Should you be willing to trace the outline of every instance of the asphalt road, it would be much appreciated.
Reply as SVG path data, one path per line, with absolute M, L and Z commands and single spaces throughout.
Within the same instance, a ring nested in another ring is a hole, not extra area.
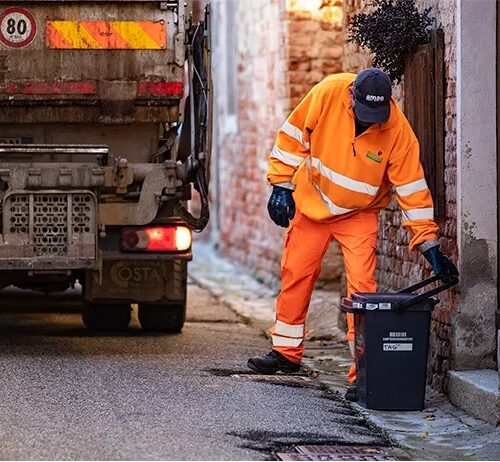
M 181 335 L 146 335 L 141 332 L 135 319 L 128 335 L 110 336 L 89 335 L 83 328 L 78 313 L 1 313 L 0 321 L 0 459 L 114 459 L 123 460 L 166 459 L 271 460 L 276 451 L 287 451 L 297 444 L 385 444 L 384 438 L 374 430 L 369 429 L 347 404 L 324 391 L 313 381 L 285 377 L 276 382 L 262 381 L 246 374 L 246 359 L 251 355 L 268 352 L 270 344 L 259 331 L 242 323 L 239 318 L 205 291 L 194 285 L 189 286 L 188 322 Z

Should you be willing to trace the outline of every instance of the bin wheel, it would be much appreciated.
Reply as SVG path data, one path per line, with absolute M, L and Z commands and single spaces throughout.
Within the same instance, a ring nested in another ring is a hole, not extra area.
M 144 331 L 151 332 L 180 333 L 184 325 L 186 314 L 186 302 L 174 305 L 163 305 L 139 304 L 138 316 L 141 326 Z
M 87 329 L 100 332 L 122 332 L 127 330 L 131 317 L 131 308 L 130 304 L 123 303 L 119 304 L 108 304 L 86 303 L 82 312 L 82 319 Z

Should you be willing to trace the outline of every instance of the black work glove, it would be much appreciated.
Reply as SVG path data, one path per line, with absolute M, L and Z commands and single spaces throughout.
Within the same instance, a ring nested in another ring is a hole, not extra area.
M 273 186 L 273 190 L 268 202 L 267 206 L 270 218 L 279 226 L 287 228 L 289 225 L 289 221 L 295 216 L 295 203 L 292 195 L 293 191 L 279 186 Z
M 432 266 L 434 272 L 436 276 L 458 276 L 459 273 L 455 265 L 444 255 L 441 252 L 438 245 L 436 245 L 423 252 L 423 255 Z

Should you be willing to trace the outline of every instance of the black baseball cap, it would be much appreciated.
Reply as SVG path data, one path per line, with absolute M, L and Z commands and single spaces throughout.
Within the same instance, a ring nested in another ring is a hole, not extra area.
M 383 123 L 387 121 L 390 115 L 391 81 L 387 74 L 381 70 L 376 68 L 367 68 L 359 73 L 355 80 L 353 85 L 355 102 L 355 112 L 356 116 L 361 122 L 373 124 L 374 123 Z

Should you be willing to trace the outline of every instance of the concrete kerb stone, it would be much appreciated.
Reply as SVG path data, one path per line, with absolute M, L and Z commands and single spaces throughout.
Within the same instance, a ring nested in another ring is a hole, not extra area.
M 356 404 L 352 405 L 366 420 L 369 424 L 384 431 L 393 443 L 411 454 L 413 459 L 424 460 L 500 460 L 500 448 L 497 443 L 500 439 L 500 429 L 469 415 L 449 402 L 446 397 L 428 387 L 426 395 L 426 409 L 419 412 L 391 412 L 368 410 Z M 256 281 L 242 268 L 229 262 L 218 255 L 210 243 L 196 242 L 194 246 L 194 260 L 190 264 L 190 277 L 195 283 L 208 290 L 223 303 L 228 306 L 250 324 L 265 333 L 274 320 L 274 306 L 277 293 Z M 331 336 L 309 332 L 303 364 L 306 370 L 327 390 L 342 398 L 347 385 L 347 372 L 351 362 L 343 333 L 338 329 L 329 330 Z M 332 299 L 332 293 L 320 294 L 324 302 Z

